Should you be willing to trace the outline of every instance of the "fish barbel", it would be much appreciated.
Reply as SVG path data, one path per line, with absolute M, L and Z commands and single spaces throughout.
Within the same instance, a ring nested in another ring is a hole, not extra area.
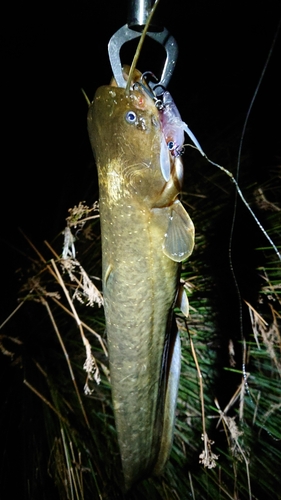
M 173 327 L 173 311 L 179 291 L 180 263 L 191 254 L 194 244 L 194 225 L 179 200 L 183 179 L 183 168 L 181 158 L 169 150 L 163 128 L 163 120 L 153 98 L 144 90 L 143 85 L 132 85 L 141 80 L 141 74 L 136 69 L 130 92 L 118 87 L 113 83 L 99 88 L 89 109 L 88 120 L 88 130 L 98 170 L 102 251 L 102 278 L 113 404 L 126 490 L 136 482 L 149 475 L 161 473 L 169 456 L 173 435 L 174 420 L 180 365 L 180 346 L 178 334 Z

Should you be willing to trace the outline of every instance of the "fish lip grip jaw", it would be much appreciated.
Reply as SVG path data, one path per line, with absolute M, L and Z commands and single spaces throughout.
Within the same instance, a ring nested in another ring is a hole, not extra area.
M 125 43 L 141 36 L 143 30 L 151 9 L 151 0 L 146 0 L 141 2 L 138 0 L 132 0 L 129 10 L 128 17 L 128 23 L 119 29 L 111 38 L 108 45 L 108 50 L 110 62 L 114 77 L 118 87 L 125 88 L 127 83 L 123 76 L 122 67 L 120 56 L 120 52 L 121 48 Z M 178 55 L 178 46 L 174 37 L 170 34 L 166 28 L 153 23 L 148 30 L 147 35 L 155 41 L 162 45 L 166 53 L 166 58 L 160 79 L 157 83 L 150 81 L 149 85 L 152 91 L 156 85 L 160 85 L 166 88 L 170 80 L 174 70 Z

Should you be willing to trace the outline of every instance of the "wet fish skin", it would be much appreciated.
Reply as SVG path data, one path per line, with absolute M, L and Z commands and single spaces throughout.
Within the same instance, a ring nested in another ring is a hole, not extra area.
M 133 90 L 127 96 L 125 90 L 111 85 L 98 88 L 88 115 L 88 130 L 98 169 L 102 244 L 102 273 L 106 327 L 108 343 L 113 403 L 126 490 L 139 480 L 151 474 L 156 466 L 157 473 L 161 473 L 171 446 L 171 432 L 167 432 L 168 444 L 162 435 L 165 417 L 168 422 L 165 428 L 173 426 L 174 408 L 165 413 L 165 400 L 167 396 L 169 352 L 175 343 L 171 336 L 172 313 L 178 290 L 181 255 L 177 248 L 177 237 L 183 241 L 183 247 L 189 246 L 187 253 L 193 250 L 194 231 L 193 224 L 178 200 L 182 180 L 181 159 L 168 156 L 160 161 L 163 138 L 159 113 L 152 99 L 140 90 Z M 171 173 L 168 181 L 164 179 L 162 161 L 169 161 Z M 169 241 L 165 253 L 165 238 Z

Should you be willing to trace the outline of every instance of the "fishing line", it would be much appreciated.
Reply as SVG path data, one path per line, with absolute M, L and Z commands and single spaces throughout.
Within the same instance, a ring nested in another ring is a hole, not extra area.
M 238 182 L 239 175 L 240 169 L 242 148 L 247 126 L 252 109 L 270 60 L 277 40 L 281 24 L 281 17 L 273 40 L 266 60 L 264 65 L 257 85 L 249 107 L 246 116 L 243 127 L 240 141 L 239 146 L 237 164 L 237 168 L 236 179 L 227 170 L 226 173 L 231 176 L 236 188 L 234 205 L 234 209 L 231 228 L 230 234 L 229 245 L 229 258 L 231 271 L 233 275 L 234 280 L 237 286 L 236 276 L 234 272 L 232 260 L 232 245 L 235 221 L 236 216 L 237 212 L 237 196 L 238 194 L 250 212 L 258 226 L 268 240 L 278 257 L 281 261 L 281 256 L 276 246 L 254 213 L 245 199 L 239 187 Z M 220 168 L 225 171 L 223 167 L 216 165 Z
M 277 247 L 259 220 L 246 200 L 240 188 L 238 183 L 241 160 L 242 148 L 250 115 L 270 60 L 279 34 L 281 23 L 280 19 L 264 65 L 248 109 L 242 130 L 237 159 L 237 170 L 235 176 L 228 170 L 214 161 L 210 160 L 203 150 L 197 139 L 187 125 L 187 124 L 177 117 L 173 117 L 172 122 L 186 133 L 194 144 L 189 146 L 195 147 L 208 162 L 221 170 L 228 176 L 235 186 L 235 193 L 234 206 L 231 226 L 230 231 L 228 253 L 229 251 L 229 261 L 230 269 L 236 290 L 239 304 L 239 319 L 241 339 L 243 352 L 242 361 L 242 372 L 246 391 L 250 398 L 251 404 L 254 405 L 248 386 L 246 368 L 246 341 L 244 336 L 243 323 L 243 318 L 242 299 L 234 268 L 232 256 L 232 251 L 234 230 L 237 213 L 238 200 L 238 196 L 252 216 L 260 230 L 263 234 L 281 262 L 281 255 Z M 129 93 L 133 74 L 138 60 L 141 49 L 153 15 L 160 0 L 156 0 L 153 6 L 149 17 L 140 39 L 129 73 L 126 89 L 126 93 Z M 138 84 L 144 87 L 139 81 Z M 163 108 L 165 111 L 165 104 Z
M 233 215 L 229 240 L 229 263 L 232 276 L 237 294 L 239 306 L 239 314 L 240 332 L 243 352 L 242 357 L 242 371 L 245 388 L 250 400 L 251 406 L 255 406 L 251 395 L 247 379 L 246 366 L 246 352 L 247 354 L 246 340 L 244 335 L 243 318 L 242 299 L 238 283 L 234 269 L 232 257 L 232 248 L 234 229 L 237 212 L 238 194 L 250 212 L 258 226 L 271 245 L 280 260 L 281 260 L 280 252 L 254 213 L 245 199 L 239 187 L 238 182 L 241 162 L 241 158 L 243 143 L 250 115 L 262 82 L 270 60 L 278 37 L 281 23 L 281 17 L 276 31 L 267 57 L 264 65 L 257 85 L 255 90 L 247 112 L 242 131 L 239 146 L 237 162 L 237 168 L 236 179 L 232 175 L 232 179 L 236 186 Z M 265 429 L 268 433 L 270 435 L 275 439 L 269 431 Z
M 275 252 L 279 260 L 281 261 L 281 255 L 277 247 L 255 214 L 246 200 L 239 186 L 238 182 L 241 159 L 241 154 L 246 130 L 251 112 L 262 82 L 270 60 L 279 34 L 281 23 L 281 19 L 280 19 L 268 54 L 255 90 L 247 112 L 242 131 L 239 146 L 237 162 L 237 168 L 236 179 L 230 171 L 217 163 L 209 159 L 203 150 L 197 139 L 186 124 L 187 123 L 181 122 L 181 127 L 191 139 L 194 145 L 188 145 L 198 150 L 207 161 L 221 170 L 228 175 L 235 186 L 235 193 L 234 208 L 230 233 L 229 242 L 229 263 L 231 272 L 238 297 L 239 309 L 239 318 L 241 341 L 243 346 L 242 367 L 242 372 L 244 381 L 244 385 L 251 402 L 252 406 L 254 406 L 253 400 L 250 394 L 247 378 L 246 367 L 246 341 L 244 335 L 243 322 L 242 299 L 237 279 L 235 274 L 232 257 L 232 249 L 234 228 L 237 212 L 238 195 L 250 213 L 259 228 L 268 241 Z M 272 435 L 267 429 L 268 434 Z
M 228 175 L 233 183 L 235 184 L 236 192 L 240 197 L 240 198 L 254 219 L 256 223 L 273 248 L 280 261 L 281 261 L 281 255 L 277 247 L 272 240 L 265 229 L 260 222 L 249 205 L 244 196 L 242 192 L 236 179 L 231 172 L 224 167 L 213 161 L 209 159 L 203 150 L 198 141 L 193 134 L 188 128 L 184 122 L 182 122 L 184 126 L 184 131 L 189 135 L 193 142 L 194 142 L 195 146 L 188 144 L 184 144 L 184 146 L 189 146 L 193 147 L 198 150 L 205 159 L 211 164 L 215 166 L 221 170 Z M 236 212 L 236 204 L 235 206 L 235 212 L 233 217 L 235 218 Z

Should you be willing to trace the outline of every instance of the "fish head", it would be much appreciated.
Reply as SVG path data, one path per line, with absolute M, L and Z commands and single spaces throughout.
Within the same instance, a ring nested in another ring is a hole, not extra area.
M 117 87 L 114 79 L 109 86 L 103 86 L 99 88 L 89 109 L 88 120 L 89 135 L 99 172 L 99 184 L 110 191 L 111 199 L 132 198 L 141 204 L 145 203 L 150 208 L 170 205 L 177 198 L 182 186 L 183 172 L 181 158 L 176 158 L 170 153 L 163 131 L 160 112 L 156 105 L 152 95 L 144 88 L 146 84 L 136 85 L 141 79 L 141 73 L 136 69 L 129 92 L 124 88 Z M 125 78 L 129 70 L 125 68 L 124 74 Z

